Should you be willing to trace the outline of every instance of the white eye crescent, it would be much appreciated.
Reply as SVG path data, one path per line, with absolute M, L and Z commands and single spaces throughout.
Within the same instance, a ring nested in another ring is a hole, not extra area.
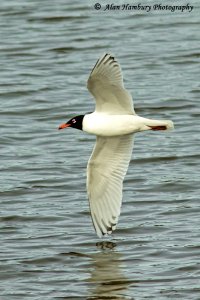
M 76 123 L 76 120 L 74 119 L 72 119 L 72 123 Z

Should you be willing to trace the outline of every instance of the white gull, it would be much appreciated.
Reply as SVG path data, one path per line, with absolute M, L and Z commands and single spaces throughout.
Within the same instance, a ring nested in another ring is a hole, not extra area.
M 104 54 L 96 63 L 89 77 L 87 85 L 88 89 L 94 97 L 96 102 L 96 107 L 93 113 L 77 116 L 71 119 L 66 123 L 59 126 L 59 130 L 70 126 L 84 131 L 88 133 L 96 135 L 96 143 L 88 163 L 87 170 L 87 189 L 92 219 L 94 227 L 98 236 L 109 234 L 115 229 L 119 218 L 122 201 L 122 195 L 123 181 L 128 168 L 132 153 L 134 133 L 149 130 L 157 131 L 158 130 L 167 130 L 173 128 L 173 122 L 168 120 L 156 120 L 144 118 L 137 115 L 134 110 L 132 98 L 130 94 L 124 87 L 122 74 L 120 66 L 116 59 L 110 54 Z

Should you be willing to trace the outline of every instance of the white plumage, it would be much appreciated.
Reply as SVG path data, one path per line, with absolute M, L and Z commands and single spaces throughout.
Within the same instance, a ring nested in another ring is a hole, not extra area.
M 96 107 L 95 112 L 102 113 L 106 113 L 112 115 L 119 115 L 134 114 L 133 103 L 132 98 L 129 92 L 124 89 L 123 78 L 120 66 L 113 56 L 105 54 L 98 60 L 89 77 L 87 85 L 88 89 L 94 97 L 96 101 Z
M 96 102 L 96 107 L 94 112 L 89 114 L 78 116 L 61 125 L 59 129 L 71 126 L 97 136 L 95 146 L 87 166 L 87 188 L 90 207 L 93 224 L 97 234 L 100 237 L 106 234 L 110 234 L 116 227 L 120 213 L 122 198 L 123 181 L 127 171 L 131 157 L 133 144 L 134 133 L 147 130 L 163 130 L 172 129 L 173 125 L 172 121 L 147 119 L 139 116 L 134 111 L 132 98 L 130 94 L 124 87 L 122 74 L 120 66 L 114 57 L 109 54 L 104 54 L 97 62 L 92 70 L 88 80 L 87 86 L 89 90 L 94 97 Z
M 115 137 L 97 137 L 96 144 L 87 167 L 87 187 L 92 219 L 95 228 L 99 237 L 103 234 L 110 233 L 115 229 L 120 213 L 122 198 L 122 192 L 123 180 L 128 168 L 129 163 L 131 158 L 133 141 L 133 134 L 126 135 Z

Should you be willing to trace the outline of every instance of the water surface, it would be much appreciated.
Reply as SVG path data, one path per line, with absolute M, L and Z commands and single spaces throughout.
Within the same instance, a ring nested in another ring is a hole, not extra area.
M 1 140 L 0 223 L 1 228 L 0 243 L 0 294 L 1 300 L 24 299 L 121 299 L 200 299 L 200 270 L 199 173 L 199 100 L 200 96 L 199 73 L 200 54 L 199 47 L 199 1 L 192 1 L 194 8 L 191 13 L 160 11 L 144 12 L 98 11 L 93 8 L 95 2 L 87 1 L 3 1 L 1 2 L 0 23 L 1 27 L 0 64 L 1 68 L 0 89 Z M 58 125 L 75 115 L 93 111 L 94 102 L 86 87 L 86 82 L 90 71 L 99 56 L 106 50 L 116 55 L 122 66 L 126 86 L 133 95 L 136 112 L 145 117 L 172 119 L 175 124 L 175 131 L 166 134 L 162 132 L 143 133 L 136 136 L 132 159 L 124 184 L 124 194 L 122 212 L 116 232 L 102 244 L 96 236 L 91 223 L 85 185 L 86 175 L 86 165 L 96 138 L 76 130 L 57 131 Z M 108 2 L 102 1 L 102 6 Z

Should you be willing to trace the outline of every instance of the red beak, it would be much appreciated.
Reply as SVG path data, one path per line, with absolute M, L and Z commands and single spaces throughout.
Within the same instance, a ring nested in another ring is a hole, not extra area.
M 64 123 L 60 125 L 58 129 L 61 130 L 59 129 L 63 129 L 67 127 L 70 127 L 72 125 L 65 123 Z

